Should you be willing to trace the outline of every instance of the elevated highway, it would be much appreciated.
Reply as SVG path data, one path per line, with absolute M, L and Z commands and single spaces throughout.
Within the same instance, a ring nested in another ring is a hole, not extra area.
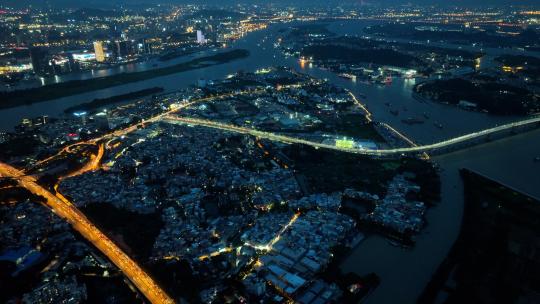
M 407 155 L 416 155 L 424 153 L 435 154 L 444 154 L 459 149 L 484 142 L 491 139 L 496 136 L 502 134 L 506 136 L 531 129 L 540 127 L 540 116 L 536 116 L 531 118 L 502 125 L 460 136 L 432 144 L 422 145 L 416 145 L 409 147 L 402 148 L 380 149 L 345 148 L 299 138 L 243 127 L 233 125 L 214 121 L 195 118 L 167 115 L 163 117 L 164 121 L 193 125 L 202 126 L 254 136 L 274 141 L 291 144 L 299 144 L 308 145 L 314 147 L 372 156 L 387 157 Z
M 27 173 L 33 168 L 22 171 L 0 161 L 0 179 L 10 179 L 16 181 L 19 185 L 36 195 L 44 197 L 47 205 L 59 216 L 71 224 L 73 228 L 77 231 L 113 262 L 149 301 L 154 304 L 175 303 L 141 267 L 90 221 L 79 209 L 60 193 L 54 194 L 39 184 L 36 177 Z M 254 90 L 250 91 L 240 91 L 195 99 L 181 104 L 169 110 L 149 118 L 142 122 L 134 124 L 123 129 L 116 130 L 92 139 L 75 143 L 65 147 L 57 153 L 35 164 L 34 168 L 45 164 L 58 158 L 64 153 L 71 153 L 73 148 L 80 145 L 98 145 L 97 154 L 90 157 L 90 161 L 80 169 L 67 175 L 66 177 L 74 176 L 98 169 L 101 160 L 108 146 L 104 142 L 130 133 L 145 125 L 159 121 L 165 116 L 200 102 L 213 101 L 224 98 L 229 98 L 244 94 L 260 94 L 265 90 Z
M 68 221 L 72 226 L 78 232 L 95 246 L 115 264 L 137 288 L 151 303 L 155 304 L 170 303 L 174 303 L 173 299 L 168 296 L 142 268 L 94 225 L 90 221 L 85 215 L 72 204 L 67 201 L 62 200 L 43 187 L 38 184 L 35 177 L 26 175 L 21 171 L 4 163 L 0 163 L 0 177 L 10 178 L 16 181 L 20 186 L 25 188 L 33 194 L 43 197 L 47 205 L 52 209 L 54 213 Z

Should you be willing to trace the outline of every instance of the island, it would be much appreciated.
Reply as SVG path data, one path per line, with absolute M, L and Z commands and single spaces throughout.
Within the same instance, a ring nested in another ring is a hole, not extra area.
M 123 101 L 132 100 L 138 98 L 147 96 L 163 92 L 165 90 L 161 87 L 154 87 L 123 94 L 117 95 L 106 98 L 97 98 L 89 102 L 73 106 L 68 108 L 63 111 L 66 113 L 71 113 L 85 111 L 89 111 L 93 110 L 112 104 Z
M 483 111 L 491 114 L 500 115 L 526 115 L 536 113 L 540 111 L 540 102 L 537 95 L 527 89 L 492 81 L 480 81 L 471 79 L 457 78 L 451 78 L 424 82 L 417 84 L 414 88 L 414 92 L 418 97 L 438 102 L 456 105 L 466 109 Z

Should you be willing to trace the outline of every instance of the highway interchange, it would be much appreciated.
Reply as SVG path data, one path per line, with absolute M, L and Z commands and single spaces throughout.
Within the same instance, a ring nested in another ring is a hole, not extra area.
M 25 188 L 33 194 L 43 197 L 53 212 L 70 223 L 75 230 L 77 231 L 97 248 L 115 264 L 125 275 L 151 303 L 175 303 L 154 281 L 140 266 L 125 253 L 111 240 L 89 221 L 87 217 L 74 206 L 67 201 L 65 202 L 37 183 L 36 177 L 26 175 L 22 172 L 4 163 L 0 163 L 0 175 L 4 177 L 8 177 L 17 181 L 20 186 Z

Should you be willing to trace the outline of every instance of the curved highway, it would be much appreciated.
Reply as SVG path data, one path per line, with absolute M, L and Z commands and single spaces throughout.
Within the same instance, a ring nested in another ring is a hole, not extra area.
M 291 143 L 308 145 L 317 148 L 322 148 L 358 154 L 378 156 L 389 156 L 413 153 L 424 153 L 443 148 L 447 148 L 457 144 L 464 143 L 470 141 L 499 132 L 523 126 L 540 123 L 540 115 L 535 117 L 491 128 L 427 145 L 417 145 L 410 147 L 403 148 L 383 149 L 345 148 L 298 138 L 242 127 L 209 120 L 205 120 L 196 118 L 182 117 L 168 115 L 164 117 L 166 121 L 209 127 L 238 133 L 247 134 L 266 139 L 291 144 Z
M 33 194 L 44 197 L 48 206 L 59 216 L 67 220 L 72 226 L 77 231 L 94 245 L 114 263 L 150 302 L 154 304 L 169 303 L 175 303 L 153 280 L 141 267 L 117 246 L 104 234 L 94 225 L 89 221 L 87 217 L 72 204 L 66 203 L 46 189 L 39 185 L 34 177 L 26 175 L 21 171 L 4 163 L 0 163 L 0 176 L 12 178 L 17 181 L 20 186 L 25 188 Z

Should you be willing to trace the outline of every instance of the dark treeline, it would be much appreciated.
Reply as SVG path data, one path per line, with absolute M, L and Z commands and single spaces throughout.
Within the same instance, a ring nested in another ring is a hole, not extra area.
M 81 104 L 74 106 L 68 108 L 63 111 L 66 113 L 71 113 L 81 111 L 89 111 L 111 104 L 123 101 L 130 100 L 154 94 L 163 92 L 165 90 L 161 87 L 155 87 L 141 90 L 119 95 L 117 95 L 106 98 L 95 99 L 90 102 Z
M 335 60 L 344 63 L 369 63 L 407 68 L 413 67 L 419 64 L 418 59 L 412 56 L 389 49 L 378 49 L 374 50 L 370 49 L 359 49 L 337 45 L 323 44 L 325 45 L 314 45 L 306 47 L 301 52 L 303 56 L 312 57 L 316 60 Z
M 488 31 L 479 31 L 442 25 L 436 25 L 440 30 L 422 30 L 418 27 L 423 25 L 432 26 L 434 24 L 413 24 L 387 23 L 387 24 L 371 26 L 365 29 L 366 33 L 388 37 L 395 37 L 412 39 L 417 40 L 423 40 L 442 41 L 461 44 L 479 43 L 486 46 L 501 47 L 521 47 L 538 45 L 540 38 L 540 34 L 536 31 L 532 29 L 524 30 L 517 35 L 509 37 L 498 34 L 494 28 Z
M 436 80 L 431 82 L 418 84 L 414 89 L 415 92 L 427 98 L 432 100 L 456 105 L 463 101 L 471 102 L 476 104 L 478 110 L 483 110 L 489 113 L 499 115 L 525 115 L 538 112 L 540 111 L 540 102 L 536 96 L 526 89 L 504 84 L 492 82 L 478 83 L 474 83 L 468 80 L 459 78 L 444 80 Z

